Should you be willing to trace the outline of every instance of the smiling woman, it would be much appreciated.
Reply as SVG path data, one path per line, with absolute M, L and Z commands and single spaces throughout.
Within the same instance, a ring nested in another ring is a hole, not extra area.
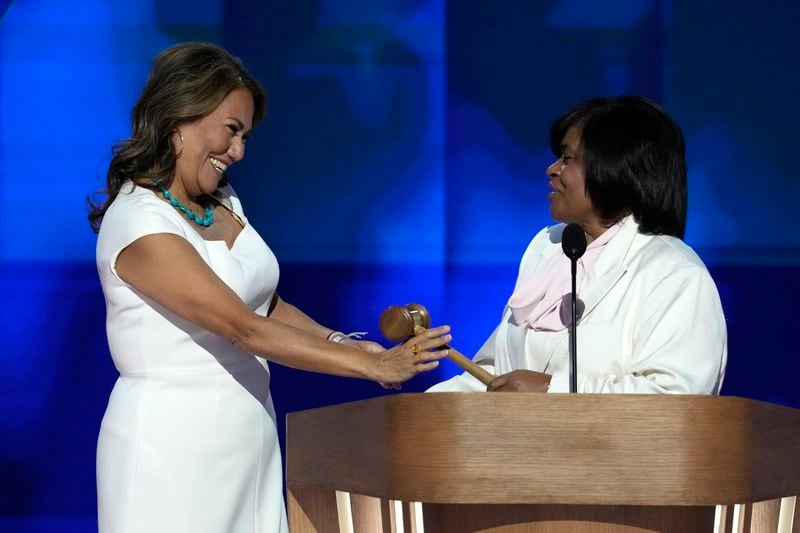
M 568 327 L 572 321 L 570 263 L 562 249 L 562 234 L 567 223 L 579 223 L 589 244 L 577 265 L 578 392 L 719 394 L 727 361 L 726 328 L 717 289 L 701 260 L 682 240 L 686 215 L 686 173 L 684 138 L 679 127 L 659 105 L 641 96 L 598 97 L 578 104 L 554 122 L 550 131 L 550 145 L 558 159 L 545 170 L 552 190 L 548 196 L 552 218 L 562 223 L 539 231 L 523 256 L 516 285 L 504 311 L 502 320 L 474 360 L 499 376 L 487 388 L 493 391 L 567 392 L 569 380 Z M 466 373 L 434 387 L 435 391 L 485 389 Z
M 96 259 L 107 310 L 107 333 L 111 355 L 120 373 L 101 424 L 97 453 L 98 512 L 100 533 L 170 531 L 249 533 L 259 531 L 286 531 L 281 462 L 267 360 L 300 369 L 372 380 L 393 388 L 419 373 L 435 368 L 447 351 L 429 351 L 450 341 L 447 327 L 435 328 L 388 351 L 376 343 L 357 341 L 321 325 L 276 295 L 279 273 L 277 259 L 245 217 L 240 200 L 226 178 L 226 170 L 245 156 L 244 143 L 251 129 L 266 114 L 265 91 L 234 56 L 212 43 L 186 43 L 169 48 L 156 58 L 150 77 L 133 112 L 133 137 L 117 146 L 109 169 L 105 202 L 91 205 L 90 222 L 99 230 Z
M 577 223 L 583 228 L 586 235 L 587 242 L 591 243 L 594 239 L 604 232 L 603 222 L 597 214 L 586 192 L 586 186 L 581 154 L 580 131 L 577 127 L 571 126 L 565 134 L 560 146 L 560 158 L 547 168 L 547 174 L 550 178 L 549 185 L 552 191 L 548 196 L 550 204 L 550 212 L 553 219 L 565 223 Z
M 244 139 L 250 128 L 263 119 L 266 113 L 266 98 L 263 88 L 247 71 L 238 59 L 219 47 L 204 43 L 188 43 L 170 48 L 160 54 L 154 63 L 150 78 L 133 111 L 133 132 L 131 138 L 117 146 L 108 173 L 107 202 L 92 205 L 89 219 L 96 232 L 105 213 L 124 185 L 131 183 L 153 190 L 159 189 L 159 183 L 187 207 L 200 208 L 200 200 L 228 183 L 224 173 L 228 165 L 244 157 Z M 216 158 L 216 169 L 210 158 Z
M 230 165 L 244 158 L 245 152 L 244 143 L 251 127 L 254 114 L 254 103 L 252 95 L 246 88 L 236 88 L 226 95 L 222 102 L 207 116 L 177 128 L 172 137 L 172 141 L 176 151 L 182 155 L 177 159 L 175 172 L 184 194 L 195 197 L 205 194 L 212 194 L 217 190 L 219 182 Z
M 252 126 L 254 111 L 254 100 L 251 92 L 243 87 L 232 90 L 214 110 L 206 116 L 178 127 L 172 135 L 173 150 L 177 153 L 174 178 L 169 189 L 159 181 L 157 185 L 166 199 L 199 225 L 197 229 L 207 240 L 225 241 L 230 247 L 243 225 L 232 210 L 227 209 L 214 196 L 229 167 L 244 158 L 246 138 Z M 227 218 L 227 223 L 213 224 L 214 220 L 225 222 Z M 195 213 L 203 213 L 203 218 Z

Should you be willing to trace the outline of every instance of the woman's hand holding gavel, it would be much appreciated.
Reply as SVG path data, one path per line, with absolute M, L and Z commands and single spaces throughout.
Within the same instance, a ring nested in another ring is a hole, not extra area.
M 398 384 L 403 382 L 418 374 L 438 367 L 438 360 L 448 356 L 449 351 L 446 347 L 451 338 L 449 325 L 427 330 L 401 344 L 380 353 L 377 368 L 379 377 L 378 381 L 386 388 L 399 388 Z M 444 349 L 436 350 L 443 347 Z
M 487 391 L 492 392 L 548 392 L 550 383 L 552 376 L 544 373 L 521 369 L 519 369 L 496 377 L 487 387 Z
M 389 340 L 400 341 L 412 337 L 403 346 L 407 345 L 416 339 L 427 338 L 427 333 L 438 331 L 440 327 L 430 330 L 426 329 L 430 326 L 430 317 L 426 309 L 422 305 L 413 303 L 405 306 L 391 306 L 384 311 L 380 318 L 380 330 Z M 487 385 L 496 377 L 451 347 L 445 344 L 440 344 L 447 352 L 445 356 L 486 385 Z M 419 350 L 423 343 L 419 343 Z

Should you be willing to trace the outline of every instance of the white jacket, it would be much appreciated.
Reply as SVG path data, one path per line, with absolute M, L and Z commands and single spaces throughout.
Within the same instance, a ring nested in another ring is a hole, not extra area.
M 577 324 L 577 392 L 718 394 L 723 380 L 727 355 L 726 325 L 716 287 L 703 263 L 690 247 L 676 237 L 644 235 L 638 232 L 638 225 L 630 215 L 621 222 L 620 231 L 609 242 L 578 289 L 578 309 L 584 303 L 584 311 Z M 568 329 L 556 332 L 536 331 L 524 324 L 516 326 L 507 305 L 501 322 L 473 359 L 491 372 L 500 375 L 516 369 L 528 369 L 551 374 L 550 392 L 569 392 L 569 352 Z M 521 261 L 517 287 L 561 247 L 562 224 L 543 229 L 531 241 Z M 467 373 L 433 386 L 429 391 L 483 391 L 486 387 Z

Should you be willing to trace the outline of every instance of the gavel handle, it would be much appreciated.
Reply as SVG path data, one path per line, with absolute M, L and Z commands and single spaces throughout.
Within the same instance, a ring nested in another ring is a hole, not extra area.
M 467 357 L 448 345 L 445 345 L 444 348 L 448 349 L 448 353 L 447 358 L 487 386 L 496 377 L 490 373 Z
M 442 347 L 448 349 L 448 353 L 447 358 L 487 386 L 496 377 L 483 368 L 450 346 L 446 345 Z M 414 327 L 414 335 L 418 335 L 426 329 L 418 325 Z

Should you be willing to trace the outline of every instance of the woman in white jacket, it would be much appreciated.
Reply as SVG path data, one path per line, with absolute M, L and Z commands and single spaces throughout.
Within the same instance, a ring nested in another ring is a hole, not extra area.
M 499 376 L 487 386 L 489 391 L 565 392 L 569 390 L 570 260 L 562 253 L 561 234 L 566 223 L 578 223 L 585 232 L 588 248 L 578 263 L 577 392 L 718 394 L 724 377 L 727 352 L 726 327 L 717 289 L 702 261 L 683 241 L 687 201 L 685 146 L 680 128 L 659 105 L 645 98 L 634 96 L 593 98 L 574 107 L 554 122 L 550 131 L 551 148 L 558 159 L 546 169 L 552 191 L 548 196 L 552 217 L 561 224 L 543 229 L 532 240 L 522 258 L 515 289 L 508 302 L 499 325 L 475 357 L 475 361 Z M 483 385 L 466 373 L 434 386 L 431 391 L 484 390 Z

